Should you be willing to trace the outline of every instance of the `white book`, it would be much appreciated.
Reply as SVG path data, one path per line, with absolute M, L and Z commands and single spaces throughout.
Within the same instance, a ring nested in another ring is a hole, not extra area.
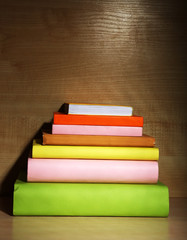
M 89 115 L 99 115 L 118 116 L 132 116 L 133 112 L 133 108 L 129 106 L 112 105 L 98 104 L 91 104 L 73 103 L 65 103 L 64 106 L 65 104 L 66 113 L 70 114 Z

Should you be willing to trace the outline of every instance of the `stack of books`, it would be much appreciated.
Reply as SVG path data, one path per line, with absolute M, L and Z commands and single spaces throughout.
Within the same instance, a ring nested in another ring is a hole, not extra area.
M 14 192 L 13 215 L 51 215 L 74 216 L 148 216 L 167 217 L 169 213 L 169 194 L 167 186 L 158 181 L 159 171 L 158 163 L 159 157 L 159 149 L 155 147 L 155 138 L 143 134 L 143 117 L 133 115 L 133 107 L 110 105 L 76 104 L 72 103 L 70 104 L 64 104 L 64 113 L 56 112 L 54 115 L 52 127 L 52 133 L 43 132 L 43 138 L 41 143 L 38 139 L 33 141 L 32 153 L 32 157 L 28 158 L 27 181 L 20 178 L 15 183 Z

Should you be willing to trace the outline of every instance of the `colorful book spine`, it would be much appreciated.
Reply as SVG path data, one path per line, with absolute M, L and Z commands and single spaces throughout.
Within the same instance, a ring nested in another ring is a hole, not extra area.
M 60 134 L 87 135 L 96 135 L 115 136 L 142 136 L 143 128 L 141 127 L 135 127 L 107 126 L 100 126 L 80 125 L 59 125 L 53 124 L 52 127 L 52 134 Z
M 136 147 L 114 147 L 92 146 L 65 146 L 47 145 L 43 145 L 34 140 L 33 143 L 32 154 L 32 158 L 62 158 L 89 159 L 110 159 L 133 160 L 158 160 L 159 158 L 159 150 L 158 148 Z
M 110 146 L 139 147 L 154 147 L 155 145 L 155 138 L 151 137 L 152 136 L 144 135 L 139 137 L 119 136 L 109 136 L 89 135 L 80 135 L 60 134 L 51 134 L 43 132 L 43 138 L 42 136 L 43 141 L 43 145 L 69 145 L 73 146 L 77 145 L 82 146 Z
M 78 216 L 126 216 L 167 217 L 169 212 L 169 199 L 168 188 L 164 185 L 160 183 L 154 184 L 141 184 L 95 183 L 31 183 L 20 180 L 17 180 L 14 186 L 13 215 L 39 215 Z
M 53 118 L 53 123 L 59 125 L 90 125 L 109 126 L 126 126 L 143 127 L 143 117 L 139 116 L 112 116 L 92 115 L 75 115 L 63 114 L 59 112 L 55 112 Z
M 118 183 L 156 183 L 158 180 L 158 161 L 136 161 L 102 160 L 64 159 L 38 159 L 28 158 L 27 181 L 30 182 L 83 182 Z

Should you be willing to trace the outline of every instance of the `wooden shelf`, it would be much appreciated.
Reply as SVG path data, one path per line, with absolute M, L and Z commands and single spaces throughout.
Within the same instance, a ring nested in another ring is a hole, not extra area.
M 7 240 L 12 239 L 16 240 L 27 239 L 27 240 L 34 239 L 34 240 L 41 239 L 82 239 L 80 240 L 87 239 L 108 239 L 106 240 L 115 239 L 157 239 L 161 240 L 170 239 L 186 239 L 187 233 L 186 227 L 187 215 L 187 198 L 170 198 L 170 214 L 168 218 L 119 217 L 43 217 L 11 216 L 11 212 L 12 202 L 10 198 L 1 198 L 0 203 L 0 239 Z
M 134 114 L 144 116 L 144 133 L 154 137 L 160 152 L 159 165 L 159 180 L 169 187 L 170 197 L 179 197 L 170 199 L 170 214 L 168 218 L 109 217 L 15 217 L 11 216 L 11 210 L 12 202 L 10 198 L 0 198 L 0 240 L 42 239 L 67 240 L 76 239 L 85 240 L 111 240 L 172 239 L 177 240 L 186 239 L 187 207 L 187 192 L 186 129 L 187 115 L 185 110 L 186 106 L 186 52 L 187 44 L 185 36 L 186 8 L 186 1 L 157 1 L 143 0 L 124 1 L 60 0 L 47 1 L 1 0 L 0 5 L 0 48 L 1 52 L 0 67 L 0 105 L 1 113 L 0 124 L 1 128 L 0 141 L 1 150 L 0 157 L 0 195 L 10 195 L 13 190 L 13 185 L 22 165 L 26 163 L 32 140 L 42 125 L 46 122 L 50 122 L 54 111 L 58 111 L 64 102 L 100 103 L 133 106 Z

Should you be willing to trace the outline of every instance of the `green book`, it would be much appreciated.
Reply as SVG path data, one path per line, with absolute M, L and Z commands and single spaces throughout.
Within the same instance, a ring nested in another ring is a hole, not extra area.
M 14 189 L 13 212 L 14 215 L 43 215 L 48 216 L 53 215 L 66 216 L 139 216 L 162 217 L 167 217 L 169 213 L 169 195 L 167 186 L 161 183 L 153 184 L 132 184 L 88 183 L 32 183 L 19 179 L 15 182 Z

